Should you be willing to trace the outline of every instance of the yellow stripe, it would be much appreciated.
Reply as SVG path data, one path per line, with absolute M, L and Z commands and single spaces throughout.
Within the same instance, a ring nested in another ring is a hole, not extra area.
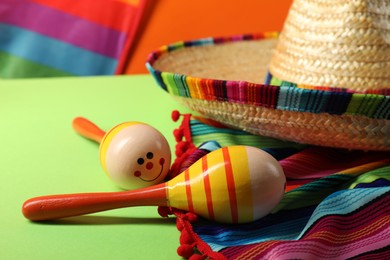
M 167 186 L 168 190 L 167 194 L 168 202 L 168 206 L 178 208 L 183 210 L 187 210 L 189 209 L 187 196 L 186 193 L 186 189 L 185 174 L 180 174 L 171 180 L 167 182 Z
M 197 78 L 193 78 L 193 77 L 188 76 L 186 77 L 186 81 L 190 94 L 190 95 L 192 98 L 201 99 L 200 88 L 199 90 L 198 82 Z
M 238 211 L 238 219 L 241 223 L 244 220 L 253 221 L 253 203 L 252 196 L 248 196 L 248 191 L 241 191 L 243 190 L 236 187 L 243 187 L 247 186 L 251 182 L 250 177 L 250 172 L 248 162 L 247 149 L 243 146 L 233 146 L 235 147 L 230 147 L 229 152 L 231 156 L 231 162 L 234 173 L 239 173 L 240 178 L 235 178 L 234 181 L 236 188 L 236 195 Z
M 202 166 L 202 162 L 203 161 L 199 160 L 197 162 L 192 165 L 189 169 L 190 177 L 190 185 L 192 193 L 192 200 L 194 208 L 194 211 L 198 214 L 207 218 L 209 217 L 207 205 L 207 201 L 206 194 L 204 188 L 204 180 L 202 172 L 203 172 Z
M 230 213 L 231 209 L 222 204 L 220 200 L 225 200 L 229 198 L 228 186 L 227 183 L 225 169 L 224 167 L 221 167 L 221 170 L 224 170 L 223 174 L 210 174 L 210 182 L 211 190 L 213 201 L 213 209 L 215 213 L 216 218 L 225 222 L 230 223 L 232 222 L 232 217 Z M 212 158 L 208 158 L 209 169 L 210 168 L 217 164 L 223 162 L 223 156 L 222 152 L 216 154 Z

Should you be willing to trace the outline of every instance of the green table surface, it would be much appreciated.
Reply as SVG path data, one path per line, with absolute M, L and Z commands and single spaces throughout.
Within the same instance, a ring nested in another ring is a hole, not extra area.
M 180 124 L 171 120 L 171 110 L 188 111 L 178 104 L 154 82 L 151 76 L 147 75 L 130 76 L 4 80 L 0 80 L 0 201 L 1 205 L 0 222 L 0 259 L 180 259 L 176 252 L 179 242 L 180 233 L 176 228 L 174 218 L 163 218 L 158 215 L 156 207 L 138 207 L 119 209 L 83 216 L 64 219 L 52 223 L 33 223 L 24 218 L 21 212 L 22 205 L 25 200 L 35 196 L 66 193 L 113 191 L 119 190 L 108 178 L 101 168 L 98 156 L 98 144 L 79 136 L 71 127 L 72 120 L 78 116 L 86 117 L 105 130 L 125 121 L 142 121 L 148 123 L 161 131 L 166 136 L 173 152 L 175 142 L 171 131 Z

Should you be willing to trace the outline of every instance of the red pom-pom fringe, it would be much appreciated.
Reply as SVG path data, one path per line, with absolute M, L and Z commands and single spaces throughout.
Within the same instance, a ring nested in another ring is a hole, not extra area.
M 166 217 L 164 218 L 168 217 L 168 216 L 173 214 L 172 210 L 168 207 L 163 206 L 159 206 L 158 209 L 158 214 L 162 217 Z
M 173 111 L 172 112 L 171 117 L 174 122 L 177 122 L 179 120 L 180 116 L 180 115 L 179 111 L 175 110 Z
M 190 258 L 189 256 L 189 260 L 202 260 L 206 259 L 206 256 L 201 255 L 197 254 L 193 254 Z
M 192 245 L 184 244 L 180 246 L 179 246 L 177 250 L 178 255 L 185 258 L 190 258 L 194 253 L 194 247 Z

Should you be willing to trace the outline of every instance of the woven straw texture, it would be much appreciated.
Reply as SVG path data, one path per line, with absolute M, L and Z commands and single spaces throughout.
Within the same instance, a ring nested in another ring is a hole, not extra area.
M 384 120 L 369 119 L 365 117 L 358 117 L 347 115 L 338 116 L 326 114 L 317 114 L 301 112 L 275 110 L 258 106 L 238 104 L 227 104 L 226 102 L 210 101 L 182 98 L 177 98 L 177 100 L 192 109 L 222 122 L 226 125 L 235 128 L 239 128 L 250 133 L 288 140 L 300 143 L 309 143 L 314 145 L 369 150 L 374 147 L 378 150 L 389 150 L 390 142 L 389 136 L 384 133 L 389 130 L 390 124 Z
M 286 21 L 277 47 L 270 66 L 270 72 L 277 77 L 294 83 L 309 85 L 337 86 L 362 91 L 369 89 L 381 89 L 390 85 L 390 6 L 387 1 L 377 0 L 343 0 L 318 1 L 296 0 L 292 6 Z
M 245 35 L 222 38 L 209 38 L 185 42 L 180 42 L 163 47 L 150 55 L 147 66 L 159 85 L 183 104 L 205 116 L 234 128 L 238 128 L 252 133 L 301 143 L 351 149 L 374 150 L 390 150 L 390 65 L 389 25 L 390 11 L 384 1 L 316 1 L 299 0 L 294 2 L 282 33 L 269 33 Z

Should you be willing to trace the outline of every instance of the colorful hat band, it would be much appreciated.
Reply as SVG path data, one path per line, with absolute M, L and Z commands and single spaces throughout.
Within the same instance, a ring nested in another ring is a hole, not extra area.
M 158 71 L 152 67 L 153 63 L 162 55 L 179 49 L 202 45 L 213 45 L 239 41 L 258 40 L 277 37 L 277 33 L 266 33 L 268 34 L 246 35 L 228 38 L 209 38 L 195 41 L 183 42 L 165 46 L 150 55 L 147 63 L 147 67 L 161 87 L 173 95 L 182 97 L 212 101 L 222 101 L 259 106 L 288 111 L 292 111 L 316 113 L 326 113 L 336 115 L 360 115 L 375 119 L 390 119 L 390 89 L 384 89 L 367 93 L 361 93 L 342 88 L 315 86 L 303 86 L 279 80 L 273 77 L 269 74 L 266 79 L 264 84 L 253 83 L 244 81 L 219 80 L 198 78 L 184 75 Z

